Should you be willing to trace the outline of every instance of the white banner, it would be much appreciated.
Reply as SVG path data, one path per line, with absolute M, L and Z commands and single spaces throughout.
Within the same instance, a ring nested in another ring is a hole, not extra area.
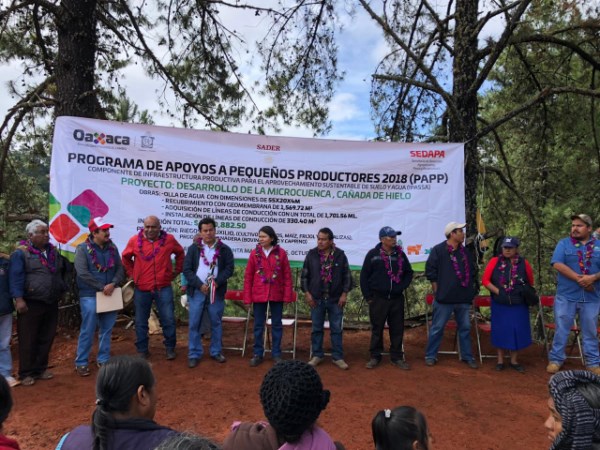
M 321 227 L 331 227 L 337 245 L 347 253 L 351 266 L 361 266 L 367 251 L 379 242 L 378 233 L 381 227 L 390 226 L 403 234 L 398 238 L 412 263 L 425 261 L 430 248 L 444 239 L 443 228 L 449 221 L 464 221 L 465 215 L 463 161 L 463 144 L 421 144 L 362 142 L 280 137 L 204 131 L 112 122 L 74 117 L 59 117 L 56 122 L 52 154 L 50 190 L 50 233 L 53 241 L 69 252 L 86 239 L 89 219 L 100 215 L 116 226 L 110 234 L 121 251 L 131 236 L 141 229 L 144 216 L 153 215 L 160 217 L 163 229 L 173 234 L 185 248 L 191 244 L 200 218 L 213 217 L 217 223 L 217 234 L 232 248 L 237 259 L 244 259 L 257 242 L 257 231 L 264 225 L 273 226 L 292 262 L 302 262 L 307 251 L 316 245 L 316 234 Z

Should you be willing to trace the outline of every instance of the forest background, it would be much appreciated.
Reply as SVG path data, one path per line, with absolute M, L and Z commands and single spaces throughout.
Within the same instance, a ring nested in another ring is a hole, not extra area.
M 48 178 L 53 120 L 58 116 L 67 115 L 152 124 L 156 119 L 153 112 L 142 110 L 129 98 L 122 82 L 123 72 L 137 64 L 154 87 L 147 94 L 155 97 L 157 108 L 173 125 L 201 129 L 277 134 L 296 126 L 325 139 L 332 132 L 331 101 L 347 74 L 339 61 L 344 48 L 343 30 L 348 27 L 375 27 L 383 40 L 362 96 L 369 101 L 373 139 L 383 141 L 465 143 L 465 194 L 469 237 L 477 235 L 477 216 L 483 217 L 488 231 L 521 237 L 521 252 L 534 266 L 539 291 L 553 294 L 556 279 L 548 264 L 556 242 L 569 233 L 570 214 L 587 213 L 600 224 L 600 124 L 598 76 L 600 69 L 600 7 L 598 1 L 529 0 L 382 1 L 350 0 L 247 1 L 153 0 L 131 2 L 123 0 L 2 0 L 0 12 L 0 64 L 18 69 L 12 81 L 2 88 L 2 95 L 13 100 L 0 124 L 0 249 L 9 254 L 24 234 L 24 225 L 33 218 L 48 219 Z M 260 20 L 262 32 L 245 35 L 232 27 L 231 17 Z M 408 295 L 417 316 L 421 310 L 427 284 L 419 278 Z M 364 309 L 358 292 L 353 292 L 349 313 L 364 319 Z M 78 308 L 65 308 L 63 323 L 77 322 Z M 239 288 L 241 269 L 233 283 Z

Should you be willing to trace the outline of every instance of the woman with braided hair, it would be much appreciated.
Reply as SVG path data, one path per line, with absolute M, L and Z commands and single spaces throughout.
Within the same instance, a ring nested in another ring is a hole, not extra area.
M 329 402 L 330 392 L 324 389 L 320 377 L 315 368 L 302 361 L 291 360 L 277 363 L 267 372 L 260 388 L 260 399 L 267 422 L 248 423 L 234 422 L 232 431 L 223 444 L 223 450 L 344 450 L 343 445 L 337 442 L 334 443 L 328 434 L 315 423 Z
M 99 369 L 96 385 L 96 409 L 92 416 L 92 425 L 80 425 L 64 436 L 57 446 L 57 450 L 92 449 L 96 450 L 139 449 L 153 449 L 176 431 L 159 425 L 153 421 L 156 410 L 157 399 L 154 376 L 148 362 L 139 356 L 114 356 Z
M 600 377 L 591 372 L 583 370 L 561 371 L 550 379 L 549 384 L 550 397 L 547 402 L 551 413 L 544 424 L 548 432 L 548 438 L 553 442 L 549 450 L 600 450 Z

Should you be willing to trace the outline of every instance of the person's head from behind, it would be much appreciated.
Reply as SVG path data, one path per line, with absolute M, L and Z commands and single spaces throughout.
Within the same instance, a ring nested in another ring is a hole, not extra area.
M 550 414 L 544 424 L 548 433 L 548 437 L 552 442 L 551 449 L 587 449 L 596 448 L 593 444 L 600 445 L 600 377 L 591 372 L 582 370 L 559 372 L 550 379 L 549 386 L 550 396 L 548 403 Z
M 98 441 L 106 442 L 106 429 L 111 428 L 115 420 L 122 420 L 131 418 L 154 419 L 157 399 L 155 389 L 155 379 L 149 364 L 145 359 L 137 356 L 123 356 L 114 356 L 101 367 L 97 377 L 96 388 L 96 410 L 94 411 L 92 427 L 95 435 L 95 448 L 104 448 Z
M 163 441 L 158 447 L 153 450 L 220 450 L 219 446 L 213 442 L 203 437 L 188 433 L 177 433 Z
M 376 450 L 432 450 L 432 441 L 425 417 L 421 412 L 410 406 L 401 406 L 392 410 L 388 409 L 379 411 L 372 420 L 372 430 L 373 438 Z
M 305 431 L 309 429 L 316 421 L 329 402 L 330 392 L 323 389 L 322 382 L 316 370 L 305 362 L 294 360 L 276 363 L 266 374 L 260 389 L 260 399 L 266 417 L 280 438 L 289 443 L 297 442 Z
M 2 428 L 3 424 L 7 418 L 11 410 L 13 405 L 13 401 L 10 387 L 8 383 L 4 377 L 0 375 L 0 431 Z

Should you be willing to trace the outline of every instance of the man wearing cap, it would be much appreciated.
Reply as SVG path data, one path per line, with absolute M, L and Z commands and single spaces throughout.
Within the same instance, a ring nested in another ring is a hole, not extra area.
M 90 233 L 86 241 L 78 245 L 75 252 L 75 269 L 80 301 L 80 307 L 82 319 L 75 363 L 75 369 L 79 376 L 85 377 L 90 375 L 89 362 L 89 355 L 93 342 L 95 330 L 98 324 L 98 352 L 96 362 L 99 367 L 110 359 L 110 350 L 112 330 L 117 319 L 117 311 L 112 311 L 100 313 L 96 312 L 97 293 L 101 292 L 107 296 L 112 296 L 115 288 L 119 286 L 124 280 L 124 270 L 118 250 L 110 237 L 110 229 L 113 225 L 106 222 L 101 216 L 91 219 L 88 226 Z
M 210 319 L 211 330 L 210 357 L 221 364 L 227 361 L 222 352 L 222 320 L 224 309 L 224 298 L 227 288 L 227 280 L 234 274 L 234 258 L 233 253 L 229 247 L 216 237 L 216 224 L 213 218 L 208 217 L 201 219 L 198 225 L 199 236 L 189 248 L 185 258 L 183 268 L 187 286 L 189 314 L 188 368 L 195 368 L 203 355 L 203 349 L 201 339 L 201 325 L 204 312 L 207 312 Z
M 472 353 L 470 330 L 470 312 L 472 303 L 477 291 L 477 281 L 476 270 L 472 256 L 463 244 L 465 223 L 449 222 L 443 231 L 447 239 L 433 247 L 426 263 L 425 272 L 426 277 L 431 283 L 434 297 L 432 323 L 430 328 L 425 360 L 427 366 L 435 365 L 445 326 L 453 313 L 457 324 L 460 354 L 461 360 L 474 369 L 478 368 Z
M 352 287 L 352 279 L 348 261 L 344 251 L 335 246 L 333 232 L 328 228 L 321 228 L 317 235 L 317 246 L 307 253 L 303 266 L 301 277 L 301 289 L 305 294 L 305 298 L 311 309 L 312 330 L 311 337 L 312 358 L 308 363 L 313 366 L 317 366 L 324 359 L 323 342 L 325 317 L 326 313 L 330 324 L 330 332 L 333 364 L 343 370 L 348 369 L 348 365 L 343 358 L 342 332 L 343 310 L 346 303 L 348 293 Z
M 63 278 L 68 268 L 63 258 L 49 241 L 49 232 L 47 224 L 36 218 L 25 227 L 29 239 L 20 242 L 16 251 L 11 255 L 9 269 L 10 284 L 9 284 L 11 296 L 15 299 L 15 305 L 17 312 L 17 326 L 19 345 L 19 377 L 23 386 L 31 386 L 38 380 L 48 380 L 55 376 L 47 369 L 49 355 L 56 332 L 58 319 L 58 302 L 68 287 Z
M 558 279 L 554 305 L 554 313 L 556 328 L 551 350 L 549 356 L 548 373 L 557 373 L 566 358 L 565 349 L 570 330 L 574 323 L 575 315 L 579 314 L 579 324 L 583 341 L 583 350 L 587 369 L 600 375 L 600 358 L 597 334 L 597 323 L 600 306 L 600 243 L 592 235 L 592 219 L 587 214 L 580 214 L 571 216 L 571 231 L 570 236 L 559 241 L 552 256 L 551 264 L 558 273 Z
M 380 243 L 366 254 L 360 275 L 360 285 L 363 296 L 369 304 L 369 313 L 371 325 L 370 359 L 365 366 L 369 369 L 376 367 L 381 361 L 383 346 L 383 333 L 386 321 L 389 327 L 390 343 L 390 357 L 392 365 L 405 370 L 409 370 L 409 365 L 405 360 L 402 346 L 404 329 L 404 291 L 411 283 L 413 276 L 413 271 L 410 263 L 401 246 L 397 245 L 397 233 L 393 228 L 386 226 L 381 229 L 379 233 Z
M 144 219 L 144 228 L 130 238 L 122 255 L 122 260 L 127 277 L 132 278 L 136 286 L 134 295 L 135 315 L 136 345 L 137 352 L 144 358 L 150 358 L 148 331 L 148 322 L 153 300 L 158 308 L 160 322 L 163 332 L 166 351 L 166 359 L 171 360 L 175 359 L 176 334 L 172 282 L 177 275 L 182 272 L 184 257 L 184 249 L 177 241 L 174 236 L 162 230 L 159 219 L 155 216 L 149 216 Z M 175 254 L 175 269 L 170 258 Z

